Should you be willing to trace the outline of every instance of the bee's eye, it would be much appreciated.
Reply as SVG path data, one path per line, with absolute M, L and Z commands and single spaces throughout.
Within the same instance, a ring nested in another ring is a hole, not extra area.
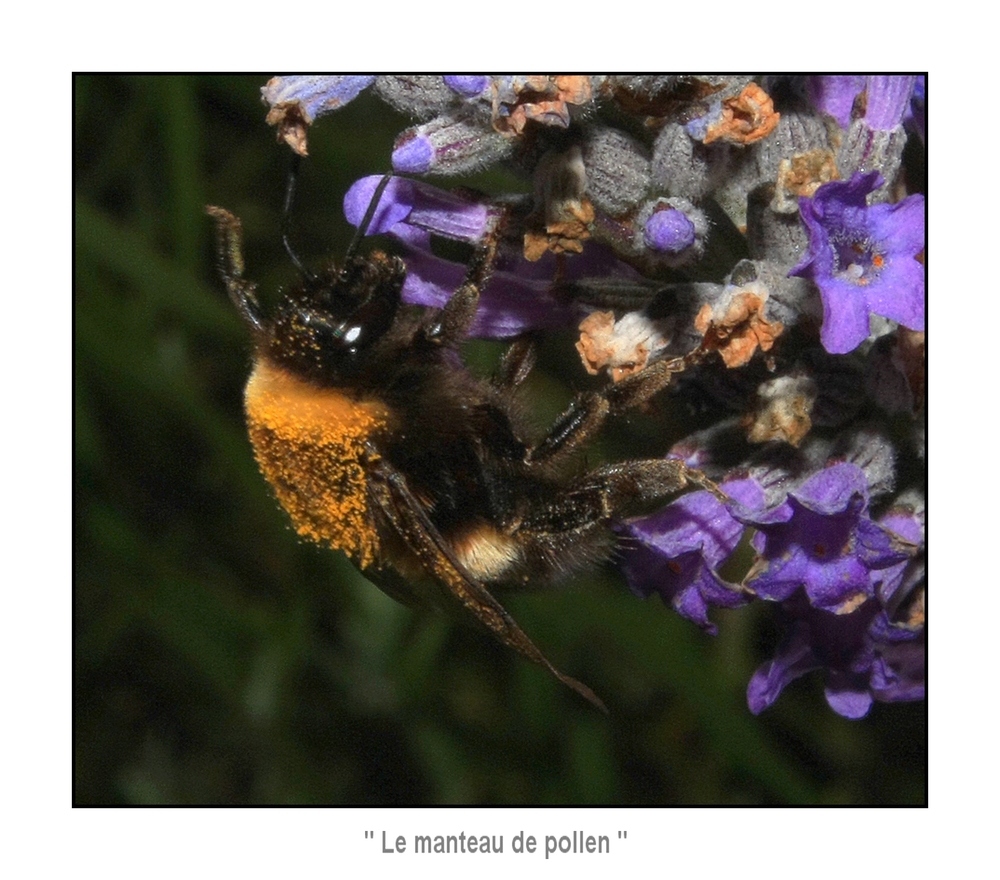
M 318 380 L 335 382 L 345 374 L 361 369 L 365 360 L 363 353 L 380 339 L 391 327 L 399 307 L 401 290 L 405 277 L 405 268 L 401 260 L 377 254 L 367 259 L 356 258 L 341 272 L 331 266 L 288 295 L 268 329 L 268 352 L 275 360 Z
M 376 338 L 367 332 L 364 324 L 353 314 L 343 318 L 338 318 L 322 311 L 300 307 L 294 313 L 289 325 L 290 334 L 300 337 L 304 348 L 315 352 L 321 357 L 328 355 L 336 356 L 345 352 L 354 353 L 367 344 L 370 338 Z
M 299 303 L 286 308 L 273 324 L 270 339 L 270 352 L 276 359 L 317 378 L 326 377 L 331 378 L 345 370 L 349 372 L 359 366 L 359 355 L 382 336 L 390 327 L 397 311 L 398 297 L 380 297 L 370 299 L 345 315 L 337 315 L 325 309 Z
M 341 323 L 343 341 L 354 348 L 364 348 L 378 339 L 389 329 L 395 316 L 399 301 L 397 296 L 387 297 L 382 296 L 371 298 L 356 309 Z

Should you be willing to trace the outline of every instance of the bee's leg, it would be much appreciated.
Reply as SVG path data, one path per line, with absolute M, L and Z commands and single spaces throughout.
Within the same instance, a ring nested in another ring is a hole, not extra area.
M 490 381 L 497 390 L 508 391 L 518 387 L 527 378 L 534 366 L 537 352 L 533 340 L 529 337 L 522 337 L 515 340 L 504 353 L 496 372 Z
M 575 448 L 599 430 L 609 416 L 616 415 L 643 404 L 670 384 L 674 375 L 681 372 L 704 356 L 704 351 L 700 348 L 685 356 L 656 362 L 641 371 L 609 386 L 600 392 L 593 392 L 579 396 L 557 420 L 545 437 L 525 454 L 527 462 L 542 461 Z
M 630 513 L 640 508 L 665 500 L 688 486 L 698 486 L 710 492 L 724 502 L 729 500 L 715 484 L 701 472 L 676 459 L 650 459 L 628 461 L 600 467 L 575 480 L 570 486 L 524 516 L 517 530 L 522 537 L 556 537 L 561 533 L 567 535 Z
M 449 591 L 460 604 L 483 624 L 499 641 L 528 659 L 546 668 L 550 673 L 603 711 L 607 711 L 603 703 L 586 685 L 562 673 L 554 667 L 486 588 L 466 572 L 407 485 L 405 477 L 383 460 L 377 464 L 370 485 L 373 500 L 406 545 L 417 557 L 426 571 Z
M 429 325 L 424 330 L 424 335 L 427 340 L 440 345 L 453 346 L 464 339 L 477 311 L 480 293 L 487 282 L 492 271 L 501 235 L 505 217 L 501 214 L 479 244 L 468 267 L 464 281 Z
M 262 331 L 264 321 L 255 292 L 255 284 L 243 278 L 244 268 L 242 226 L 240 219 L 226 209 L 214 206 L 206 206 L 206 212 L 215 220 L 218 258 L 218 269 L 232 301 L 243 319 L 254 331 Z

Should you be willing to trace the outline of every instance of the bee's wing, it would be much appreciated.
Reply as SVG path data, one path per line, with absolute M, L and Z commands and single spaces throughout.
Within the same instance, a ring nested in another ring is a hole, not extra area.
M 406 545 L 417 557 L 428 573 L 440 583 L 501 642 L 526 658 L 546 668 L 557 678 L 603 711 L 607 711 L 602 701 L 584 684 L 562 673 L 553 666 L 488 590 L 465 570 L 409 488 L 403 475 L 383 459 L 374 464 L 368 481 L 372 499 Z

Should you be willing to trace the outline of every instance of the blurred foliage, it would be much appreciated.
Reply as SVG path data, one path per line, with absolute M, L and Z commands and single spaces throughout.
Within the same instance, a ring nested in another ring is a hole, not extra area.
M 249 361 L 247 338 L 216 277 L 206 203 L 222 204 L 244 218 L 249 273 L 267 296 L 292 279 L 292 269 L 280 246 L 280 212 L 291 155 L 265 124 L 259 89 L 267 77 L 85 77 L 75 79 L 74 616 L 74 801 L 79 804 L 423 804 L 427 803 L 616 804 L 922 803 L 926 796 L 926 719 L 924 705 L 877 706 L 863 722 L 847 722 L 825 707 L 818 677 L 798 682 L 761 718 L 751 716 L 745 705 L 745 682 L 775 644 L 764 608 L 720 614 L 720 636 L 711 639 L 655 601 L 637 601 L 610 568 L 550 592 L 508 597 L 506 605 L 557 666 L 591 685 L 611 709 L 606 718 L 546 674 L 461 622 L 400 607 L 373 588 L 340 555 L 298 542 L 257 472 L 241 421 L 241 389 Z M 350 237 L 339 202 L 353 179 L 387 169 L 393 138 L 409 122 L 365 95 L 313 129 L 300 183 L 294 236 L 302 255 L 343 254 Z M 532 388 L 542 417 L 552 417 L 584 379 L 568 337 L 547 348 Z M 616 427 L 593 454 L 614 454 L 657 436 L 639 422 Z M 493 193 L 525 184 L 495 175 L 467 181 Z M 480 345 L 469 353 L 478 364 L 495 357 L 497 346 Z

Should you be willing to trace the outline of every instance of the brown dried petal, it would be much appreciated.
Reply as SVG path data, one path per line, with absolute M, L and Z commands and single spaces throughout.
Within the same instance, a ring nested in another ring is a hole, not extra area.
M 760 140 L 772 132 L 778 124 L 781 115 L 774 110 L 773 101 L 759 85 L 750 82 L 739 95 L 723 102 L 721 120 L 708 128 L 704 141 L 705 145 L 717 140 L 736 144 L 747 145 Z
M 811 428 L 811 412 L 816 399 L 816 387 L 814 382 L 807 377 L 784 376 L 763 384 L 758 391 L 757 407 L 754 412 L 747 414 L 742 423 L 747 430 L 748 440 L 753 443 L 761 443 L 773 440 L 786 442 L 797 448 Z
M 513 95 L 508 92 L 502 94 L 494 87 L 492 119 L 496 131 L 514 136 L 520 135 L 528 121 L 534 120 L 545 124 L 565 128 L 569 126 L 570 120 L 568 104 L 583 104 L 592 98 L 592 90 L 589 76 L 553 76 L 532 75 L 518 78 L 512 85 Z M 506 113 L 500 113 L 501 105 L 512 108 Z
M 266 114 L 266 123 L 276 126 L 278 141 L 284 140 L 297 154 L 304 156 L 308 155 L 307 144 L 307 134 L 309 123 L 298 100 L 276 104 Z
M 811 197 L 822 184 L 838 179 L 839 175 L 834 154 L 831 150 L 819 149 L 793 156 L 791 159 L 782 159 L 779 166 L 774 195 L 771 204 L 772 210 L 781 213 L 793 213 L 798 211 L 798 197 Z
M 524 237 L 524 255 L 526 259 L 533 262 L 539 259 L 547 250 L 556 253 L 581 253 L 583 249 L 583 242 L 590 237 L 590 227 L 595 217 L 595 211 L 590 201 L 584 197 L 577 202 L 563 202 L 560 206 L 562 218 L 545 224 L 543 229 L 529 228 Z M 528 218 L 529 227 L 538 218 L 534 216 Z
M 732 368 L 742 366 L 749 362 L 757 348 L 767 352 L 785 327 L 779 322 L 769 322 L 762 316 L 766 297 L 750 291 L 742 291 L 733 296 L 722 316 L 716 316 L 710 304 L 705 304 L 695 318 L 695 329 L 704 336 L 703 345 L 705 349 L 718 351 L 727 367 Z
M 667 342 L 650 320 L 637 313 L 628 313 L 616 323 L 613 312 L 594 312 L 582 320 L 579 326 L 580 336 L 576 346 L 587 372 L 594 376 L 606 368 L 614 383 L 640 371 L 646 366 L 652 351 L 663 347 Z

